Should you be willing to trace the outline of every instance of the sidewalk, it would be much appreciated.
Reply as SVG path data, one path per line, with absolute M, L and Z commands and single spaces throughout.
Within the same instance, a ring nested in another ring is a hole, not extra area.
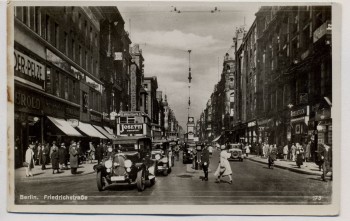
M 41 166 L 37 165 L 32 169 L 32 171 L 33 177 L 26 177 L 25 172 L 25 167 L 23 167 L 15 169 L 15 180 L 20 179 L 29 180 L 48 179 L 66 177 L 71 177 L 85 175 L 94 173 L 93 166 L 97 164 L 97 161 L 93 161 L 92 163 L 87 163 L 81 164 L 77 170 L 77 174 L 71 174 L 70 168 L 68 164 L 68 170 L 60 170 L 60 174 L 55 171 L 55 174 L 52 173 L 52 169 L 51 164 L 47 165 L 46 166 L 46 170 L 41 170 Z
M 286 161 L 282 159 L 278 159 L 273 163 L 275 163 L 274 166 L 278 168 L 289 170 L 295 172 L 304 174 L 321 176 L 322 175 L 322 171 L 320 171 L 318 166 L 313 162 L 303 162 L 303 165 L 301 165 L 301 168 L 298 168 L 296 164 L 296 162 L 290 161 Z M 259 156 L 253 155 L 249 155 L 248 158 L 249 160 L 267 165 L 267 158 L 264 158 Z

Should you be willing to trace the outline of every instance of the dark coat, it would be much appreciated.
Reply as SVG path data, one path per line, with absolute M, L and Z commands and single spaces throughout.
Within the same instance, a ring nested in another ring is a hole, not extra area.
M 78 152 L 75 147 L 70 147 L 69 151 L 70 157 L 70 167 L 73 168 L 78 168 Z
M 55 148 L 52 152 L 51 157 L 52 169 L 59 169 L 59 153 L 57 149 Z
M 39 151 L 39 159 L 41 160 L 41 164 L 46 164 L 49 156 L 48 157 L 49 153 L 49 150 L 47 146 L 45 146 L 42 150 L 42 147 Z
M 96 160 L 100 160 L 98 161 L 102 160 L 103 156 L 103 151 L 104 151 L 102 146 L 101 145 L 97 145 L 96 149 L 95 152 L 96 150 L 95 154 Z
M 59 163 L 61 164 L 65 164 L 66 160 L 66 157 L 67 153 L 65 148 L 61 147 L 60 146 L 58 153 L 59 151 Z
M 208 166 L 209 165 L 209 161 L 210 155 L 208 149 L 203 149 L 201 156 L 201 161 L 202 163 L 207 162 Z

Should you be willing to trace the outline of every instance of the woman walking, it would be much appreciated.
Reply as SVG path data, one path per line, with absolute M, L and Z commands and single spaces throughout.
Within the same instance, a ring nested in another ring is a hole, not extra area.
M 26 168 L 26 177 L 33 176 L 32 172 L 31 171 L 34 167 L 34 151 L 33 153 L 34 144 L 30 144 L 26 152 L 25 164 Z
M 228 184 L 232 184 L 232 172 L 228 159 L 230 157 L 230 153 L 229 153 L 224 149 L 226 149 L 224 145 L 221 146 L 220 161 L 218 167 L 215 173 L 214 174 L 217 178 L 216 182 L 219 183 L 221 182 L 220 178 L 226 176 L 228 176 L 230 180 Z
M 78 162 L 78 153 L 76 143 L 73 143 L 70 147 L 69 151 L 70 157 L 70 163 L 71 173 L 73 174 L 77 174 Z

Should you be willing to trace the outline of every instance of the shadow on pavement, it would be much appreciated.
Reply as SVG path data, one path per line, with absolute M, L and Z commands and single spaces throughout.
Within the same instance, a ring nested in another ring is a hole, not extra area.
M 106 191 L 121 191 L 132 190 L 136 190 L 137 192 L 137 188 L 136 185 L 119 185 L 113 184 L 111 185 L 106 187 L 105 190 Z

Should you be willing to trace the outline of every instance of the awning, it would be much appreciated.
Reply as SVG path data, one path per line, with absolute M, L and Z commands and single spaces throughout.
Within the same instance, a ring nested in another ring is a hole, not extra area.
M 66 121 L 67 120 L 52 117 L 48 116 L 48 119 L 64 133 L 68 136 L 74 136 L 81 137 L 83 136 Z
M 95 125 L 92 126 L 94 127 L 105 136 L 109 139 L 112 140 L 116 139 L 115 138 L 113 135 L 109 134 L 106 130 L 99 126 Z
M 78 128 L 83 132 L 89 136 L 92 137 L 96 137 L 98 138 L 105 139 L 107 138 L 103 135 L 90 124 L 85 123 L 81 122 L 79 122 Z
M 113 131 L 110 127 L 106 126 L 104 126 L 104 128 L 109 134 L 114 135 Z
M 221 137 L 221 135 L 219 136 L 212 141 L 213 142 L 217 142 Z

